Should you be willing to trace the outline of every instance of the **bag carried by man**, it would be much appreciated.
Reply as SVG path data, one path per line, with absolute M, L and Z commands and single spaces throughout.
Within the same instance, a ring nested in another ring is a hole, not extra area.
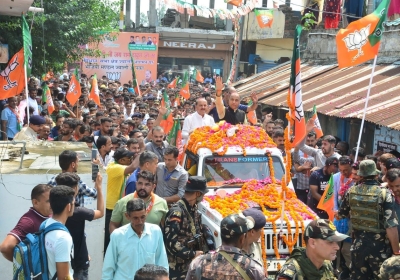
M 46 220 L 41 225 L 38 232 L 33 234 L 29 233 L 26 237 L 26 239 L 22 241 L 14 248 L 13 259 L 13 280 L 50 280 L 49 275 L 47 255 L 45 247 L 45 235 L 49 232 L 56 230 L 62 230 L 69 232 L 67 228 L 62 223 L 54 223 L 45 227 Z M 57 274 L 56 272 L 51 280 L 57 279 Z

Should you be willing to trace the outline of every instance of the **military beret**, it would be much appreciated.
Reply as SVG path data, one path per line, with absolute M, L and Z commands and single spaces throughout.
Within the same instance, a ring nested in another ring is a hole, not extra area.
M 208 192 L 209 190 L 207 189 L 206 180 L 204 177 L 200 176 L 190 176 L 186 184 L 186 188 L 185 191 L 188 192 L 194 192 L 198 191 L 203 193 L 204 194 Z
M 29 122 L 34 125 L 42 125 L 46 123 L 45 119 L 42 117 L 38 115 L 34 115 L 29 118 Z
M 255 208 L 249 208 L 243 211 L 243 215 L 246 217 L 252 217 L 254 221 L 254 229 L 257 230 L 263 228 L 266 224 L 266 218 L 262 211 Z

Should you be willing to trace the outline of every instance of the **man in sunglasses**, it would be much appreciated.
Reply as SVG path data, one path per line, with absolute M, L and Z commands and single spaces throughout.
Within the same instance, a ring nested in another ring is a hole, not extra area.
M 318 209 L 317 206 L 325 189 L 328 185 L 331 175 L 337 173 L 339 161 L 336 157 L 332 156 L 326 159 L 324 167 L 313 172 L 310 177 L 309 184 L 310 182 L 311 202 L 310 207 L 320 218 L 324 219 L 328 219 L 329 217 L 326 211 Z

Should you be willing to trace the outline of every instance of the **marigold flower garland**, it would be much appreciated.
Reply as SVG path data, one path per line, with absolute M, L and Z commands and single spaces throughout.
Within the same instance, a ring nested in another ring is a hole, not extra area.
M 287 127 L 285 131 L 286 169 L 286 174 L 283 176 L 282 181 L 278 181 L 275 176 L 272 157 L 268 153 L 269 159 L 268 163 L 271 177 L 260 181 L 254 180 L 233 180 L 217 183 L 214 185 L 220 185 L 244 183 L 241 189 L 222 198 L 218 196 L 211 196 L 205 197 L 211 208 L 217 210 L 223 217 L 240 212 L 249 207 L 260 206 L 268 222 L 272 223 L 273 233 L 274 233 L 273 242 L 274 253 L 276 258 L 280 259 L 278 242 L 280 237 L 286 243 L 290 252 L 297 243 L 300 228 L 304 233 L 304 219 L 314 219 L 316 216 L 309 208 L 298 200 L 293 190 L 289 189 L 287 186 L 291 179 L 290 174 L 291 161 L 290 150 L 291 144 L 289 140 L 288 130 Z M 207 148 L 220 155 L 224 155 L 229 147 L 241 147 L 243 151 L 244 156 L 246 156 L 246 147 L 265 148 L 277 147 L 264 130 L 259 127 L 240 125 L 234 126 L 228 123 L 221 122 L 213 127 L 202 127 L 195 130 L 191 135 L 187 145 L 187 149 L 196 154 L 199 148 Z M 282 210 L 283 212 L 283 219 L 288 226 L 288 235 L 278 236 L 276 221 L 282 217 Z M 265 237 L 263 233 L 261 239 L 262 255 L 264 267 L 267 267 L 267 260 L 265 244 Z M 295 225 L 295 232 L 293 236 L 290 224 L 292 220 Z M 284 211 L 282 209 L 282 201 L 284 206 Z M 287 115 L 290 124 L 291 122 L 289 116 Z M 304 247 L 304 239 L 302 243 Z
M 249 207 L 260 206 L 268 222 L 272 223 L 274 234 L 274 250 L 276 258 L 280 258 L 278 247 L 278 241 L 276 237 L 276 221 L 281 217 L 282 211 L 281 207 L 282 203 L 282 185 L 278 180 L 277 184 L 272 182 L 271 177 L 260 181 L 254 180 L 249 180 L 244 183 L 241 189 L 227 195 L 223 198 L 216 195 L 205 197 L 211 208 L 216 210 L 224 217 L 234 213 L 238 213 Z M 293 190 L 287 188 L 286 195 L 284 217 L 285 222 L 289 225 L 292 220 L 296 225 L 296 231 L 294 236 L 291 235 L 291 227 L 288 225 L 289 237 L 283 236 L 282 238 L 289 248 L 290 251 L 297 242 L 298 239 L 300 226 L 304 219 L 314 219 L 315 214 L 297 199 L 296 195 Z M 263 260 L 266 265 L 265 244 L 265 239 L 262 242 Z
M 260 127 L 245 125 L 238 125 L 234 126 L 228 123 L 222 122 L 212 127 L 206 126 L 198 128 L 191 134 L 187 145 L 187 149 L 196 154 L 199 148 L 207 148 L 214 152 L 216 152 L 220 155 L 224 155 L 229 147 L 237 146 L 242 148 L 244 156 L 246 156 L 246 152 L 245 147 L 254 147 L 259 149 L 276 147 L 276 145 L 264 130 Z M 227 134 L 228 130 L 231 130 L 237 128 L 235 135 L 228 137 Z

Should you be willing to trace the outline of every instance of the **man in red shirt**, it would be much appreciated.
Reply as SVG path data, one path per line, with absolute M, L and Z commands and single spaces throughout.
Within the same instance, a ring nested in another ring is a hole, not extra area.
M 12 262 L 13 260 L 13 252 L 14 248 L 19 242 L 23 241 L 28 233 L 34 233 L 38 231 L 40 226 L 42 222 L 48 218 L 52 213 L 49 201 L 49 196 L 52 186 L 47 184 L 39 184 L 33 188 L 31 194 L 31 198 L 33 206 L 20 219 L 15 227 L 11 230 L 3 241 L 0 246 L 0 251 L 6 259 Z

